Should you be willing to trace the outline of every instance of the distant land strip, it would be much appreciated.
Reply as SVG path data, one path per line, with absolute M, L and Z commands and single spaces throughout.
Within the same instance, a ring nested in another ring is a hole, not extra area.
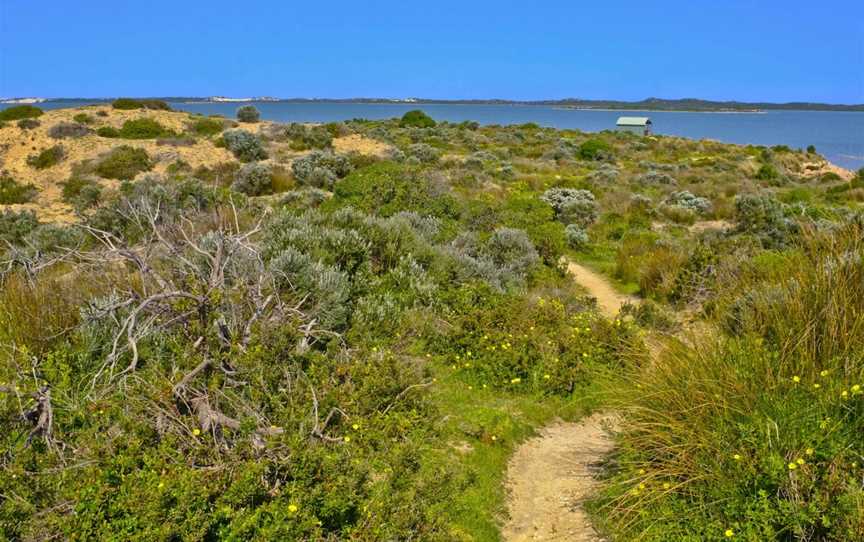
M 715 101 L 689 98 L 683 99 L 671 99 L 649 98 L 639 101 L 601 100 L 589 100 L 573 98 L 554 100 L 538 100 L 528 101 L 497 99 L 441 99 L 407 98 L 398 99 L 388 98 L 281 98 L 265 97 L 231 98 L 218 96 L 204 97 L 178 97 L 151 97 L 170 102 L 201 102 L 224 103 L 256 102 L 295 103 L 338 103 L 389 104 L 496 105 L 554 106 L 584 110 L 621 110 L 711 112 L 755 112 L 773 110 L 842 111 L 864 112 L 864 104 L 833 104 L 810 102 L 793 102 L 781 103 L 759 102 Z M 47 101 L 56 102 L 79 102 L 84 101 L 96 103 L 111 102 L 114 98 L 11 98 L 0 100 L 0 103 L 35 104 Z

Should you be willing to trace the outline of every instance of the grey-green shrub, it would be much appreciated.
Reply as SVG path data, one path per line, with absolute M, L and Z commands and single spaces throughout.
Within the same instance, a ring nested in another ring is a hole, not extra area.
M 421 163 L 436 163 L 440 157 L 439 153 L 436 149 L 425 143 L 416 143 L 409 146 L 407 150 L 407 155 L 416 159 Z
M 699 214 L 706 214 L 710 213 L 712 209 L 712 202 L 706 198 L 696 196 L 690 192 L 685 190 L 671 193 L 665 201 L 666 205 L 681 207 Z
M 350 161 L 347 157 L 327 151 L 314 151 L 308 155 L 294 160 L 292 164 L 292 172 L 299 183 L 325 189 L 331 189 L 337 180 L 346 176 L 353 168 Z
M 237 119 L 241 122 L 252 123 L 259 122 L 260 118 L 260 113 L 256 107 L 252 105 L 245 105 L 238 108 L 236 112 Z
M 81 138 L 94 132 L 86 125 L 75 122 L 61 122 L 51 127 L 48 131 L 48 135 L 53 138 L 57 139 L 70 138 Z
M 565 237 L 569 246 L 572 248 L 577 249 L 581 248 L 588 244 L 589 240 L 589 236 L 586 230 L 582 227 L 576 224 L 568 224 L 565 229 Z
M 269 165 L 264 164 L 257 162 L 251 162 L 243 165 L 238 172 L 235 180 L 231 186 L 232 190 L 243 193 L 250 196 L 258 196 L 270 192 L 272 187 L 271 178 L 271 169 Z
M 599 214 L 598 205 L 593 194 L 587 190 L 567 188 L 552 188 L 543 193 L 539 198 L 553 207 L 559 220 L 567 224 L 574 223 L 584 227 L 593 223 Z
M 245 130 L 236 129 L 224 132 L 223 136 L 226 146 L 234 155 L 239 160 L 245 162 L 250 162 L 260 160 L 267 158 L 267 154 L 259 137 Z

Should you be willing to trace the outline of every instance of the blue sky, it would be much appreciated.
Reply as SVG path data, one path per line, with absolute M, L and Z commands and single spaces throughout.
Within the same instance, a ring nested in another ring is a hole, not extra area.
M 650 97 L 864 103 L 864 1 L 829 2 L 713 0 L 563 2 L 458 1 L 303 1 L 277 0 L 236 2 L 187 0 L 134 2 L 129 0 L 0 0 L 0 96 L 45 96 L 49 97 L 259 95 L 286 97 L 395 97 L 539 99 L 564 97 L 638 99 Z

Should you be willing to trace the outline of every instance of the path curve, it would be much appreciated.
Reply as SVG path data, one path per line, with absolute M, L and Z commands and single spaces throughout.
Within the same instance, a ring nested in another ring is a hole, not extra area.
M 637 298 L 617 292 L 605 277 L 580 264 L 571 261 L 567 261 L 567 268 L 571 275 L 573 275 L 575 281 L 586 289 L 591 295 L 597 299 L 598 308 L 602 314 L 608 318 L 614 318 L 618 313 L 622 305 L 628 302 L 634 304 L 638 302 Z
M 614 447 L 607 429 L 612 419 L 609 414 L 595 414 L 574 423 L 557 422 L 542 429 L 537 436 L 520 445 L 509 462 L 507 483 L 509 518 L 502 531 L 504 540 L 511 542 L 550 541 L 594 542 L 603 540 L 591 525 L 582 503 L 598 485 L 595 478 L 600 462 Z M 597 299 L 598 310 L 605 316 L 611 318 L 617 315 L 622 305 L 637 302 L 636 298 L 618 293 L 603 276 L 579 264 L 568 261 L 567 268 L 577 282 Z

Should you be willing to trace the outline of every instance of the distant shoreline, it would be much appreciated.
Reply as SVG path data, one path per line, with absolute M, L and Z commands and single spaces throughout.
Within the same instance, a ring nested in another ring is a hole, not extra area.
M 265 96 L 237 98 L 218 96 L 175 96 L 148 98 L 177 103 L 291 103 L 310 104 L 315 103 L 418 106 L 429 105 L 479 105 L 538 106 L 565 109 L 597 111 L 701 112 L 708 113 L 762 113 L 772 111 L 864 112 L 864 104 L 831 104 L 815 102 L 789 102 L 785 103 L 718 101 L 695 99 L 664 99 L 652 98 L 636 101 L 604 100 L 584 100 L 572 98 L 553 100 L 506 100 L 500 99 L 456 100 L 416 98 L 278 98 Z M 24 104 L 49 102 L 72 103 L 80 102 L 107 103 L 115 98 L 52 98 L 20 97 L 0 100 L 4 104 Z

